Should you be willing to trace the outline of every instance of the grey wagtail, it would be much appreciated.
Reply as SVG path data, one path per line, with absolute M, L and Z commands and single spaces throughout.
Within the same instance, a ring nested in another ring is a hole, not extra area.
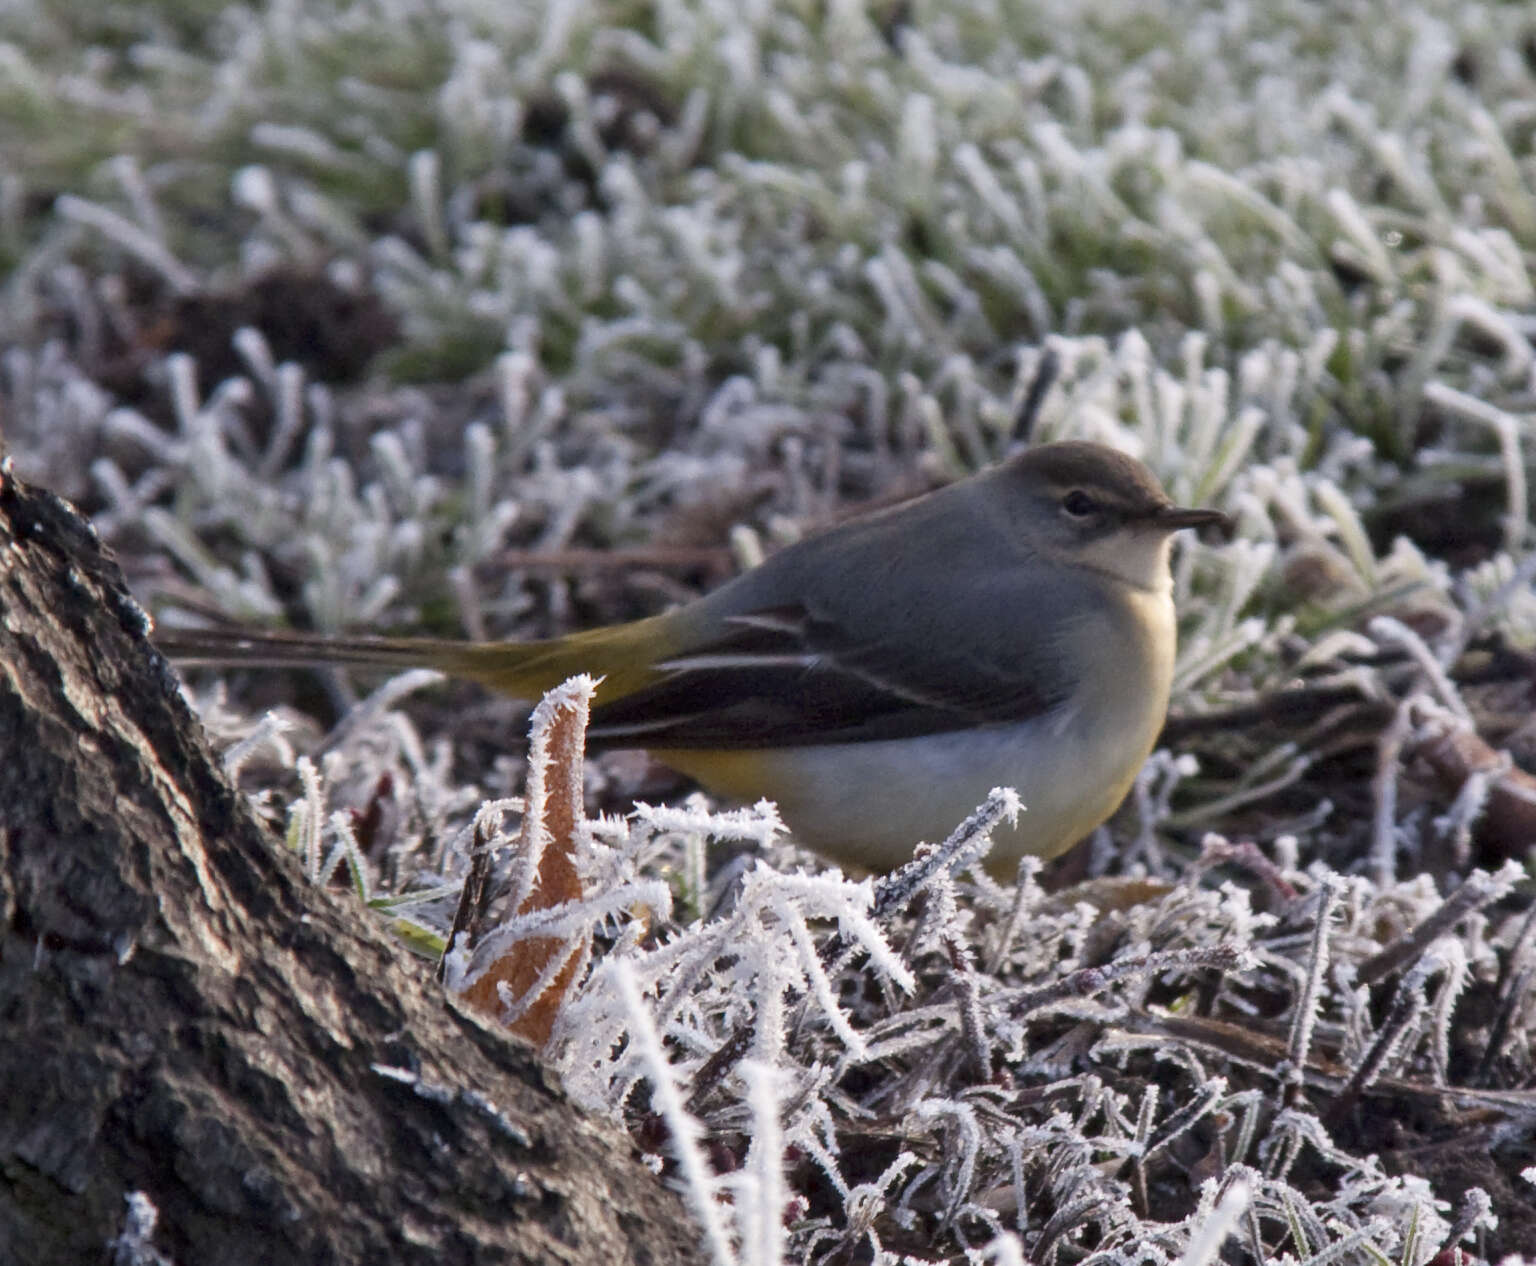
M 772 799 L 797 839 L 830 858 L 870 870 L 890 870 L 909 859 L 916 842 L 943 838 L 997 786 L 1013 786 L 1026 808 L 1016 827 L 996 831 L 989 867 L 1003 875 L 1025 854 L 1056 856 L 1106 819 L 1123 799 L 1164 724 L 1175 657 L 1176 633 L 1169 559 L 1173 532 L 1228 521 L 1220 511 L 1176 507 L 1143 463 L 1112 449 L 1083 441 L 1038 446 L 970 478 L 804 539 L 698 600 L 654 617 L 543 641 L 495 643 L 173 631 L 158 639 L 168 655 L 188 661 L 429 666 L 528 700 L 582 671 L 602 678 L 588 733 L 594 745 L 642 748 L 717 794 L 739 800 Z

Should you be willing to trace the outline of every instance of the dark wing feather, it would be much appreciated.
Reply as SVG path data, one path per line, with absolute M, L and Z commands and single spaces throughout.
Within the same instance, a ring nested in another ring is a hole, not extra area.
M 600 746 L 737 749 L 888 740 L 1020 720 L 1046 712 L 1063 700 L 1065 688 L 1048 695 L 1020 663 L 1013 672 L 966 655 L 951 645 L 913 654 L 910 637 L 859 638 L 838 622 L 795 604 L 726 617 L 721 635 L 659 666 L 667 674 L 655 683 L 593 710 L 589 737 Z

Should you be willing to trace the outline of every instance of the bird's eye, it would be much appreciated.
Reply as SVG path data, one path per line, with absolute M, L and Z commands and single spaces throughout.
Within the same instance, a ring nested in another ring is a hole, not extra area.
M 1098 503 L 1088 494 L 1078 488 L 1066 494 L 1063 498 L 1061 504 L 1062 509 L 1070 516 L 1077 518 L 1086 518 L 1096 513 L 1099 509 Z

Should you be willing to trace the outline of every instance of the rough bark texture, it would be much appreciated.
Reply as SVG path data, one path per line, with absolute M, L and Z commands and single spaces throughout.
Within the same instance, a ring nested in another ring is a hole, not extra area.
M 0 467 L 0 1128 L 0 1260 L 9 1266 L 106 1261 L 106 1243 L 123 1228 L 125 1195 L 142 1190 L 161 1211 L 153 1246 L 179 1263 L 677 1263 L 699 1260 L 695 1231 L 679 1203 L 637 1160 L 627 1138 L 566 1104 L 525 1049 L 444 1003 L 426 970 L 344 901 L 315 890 L 222 777 L 164 662 L 145 642 L 143 618 L 89 528 L 61 501 L 25 487 Z

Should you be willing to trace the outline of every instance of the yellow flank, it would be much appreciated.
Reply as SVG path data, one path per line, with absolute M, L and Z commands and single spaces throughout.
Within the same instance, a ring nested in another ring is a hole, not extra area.
M 774 763 L 769 752 L 755 749 L 729 750 L 683 749 L 652 749 L 651 754 L 655 759 L 694 780 L 718 796 L 750 804 L 763 797 L 774 798 L 766 786 L 770 780 L 768 774 Z
M 661 675 L 651 666 L 678 652 L 675 621 L 670 614 L 578 633 L 555 639 L 522 643 L 436 644 L 425 655 L 433 667 L 452 675 L 463 677 L 515 697 L 534 700 L 572 676 L 583 672 L 602 679 L 597 700 L 611 703 L 655 681 Z

